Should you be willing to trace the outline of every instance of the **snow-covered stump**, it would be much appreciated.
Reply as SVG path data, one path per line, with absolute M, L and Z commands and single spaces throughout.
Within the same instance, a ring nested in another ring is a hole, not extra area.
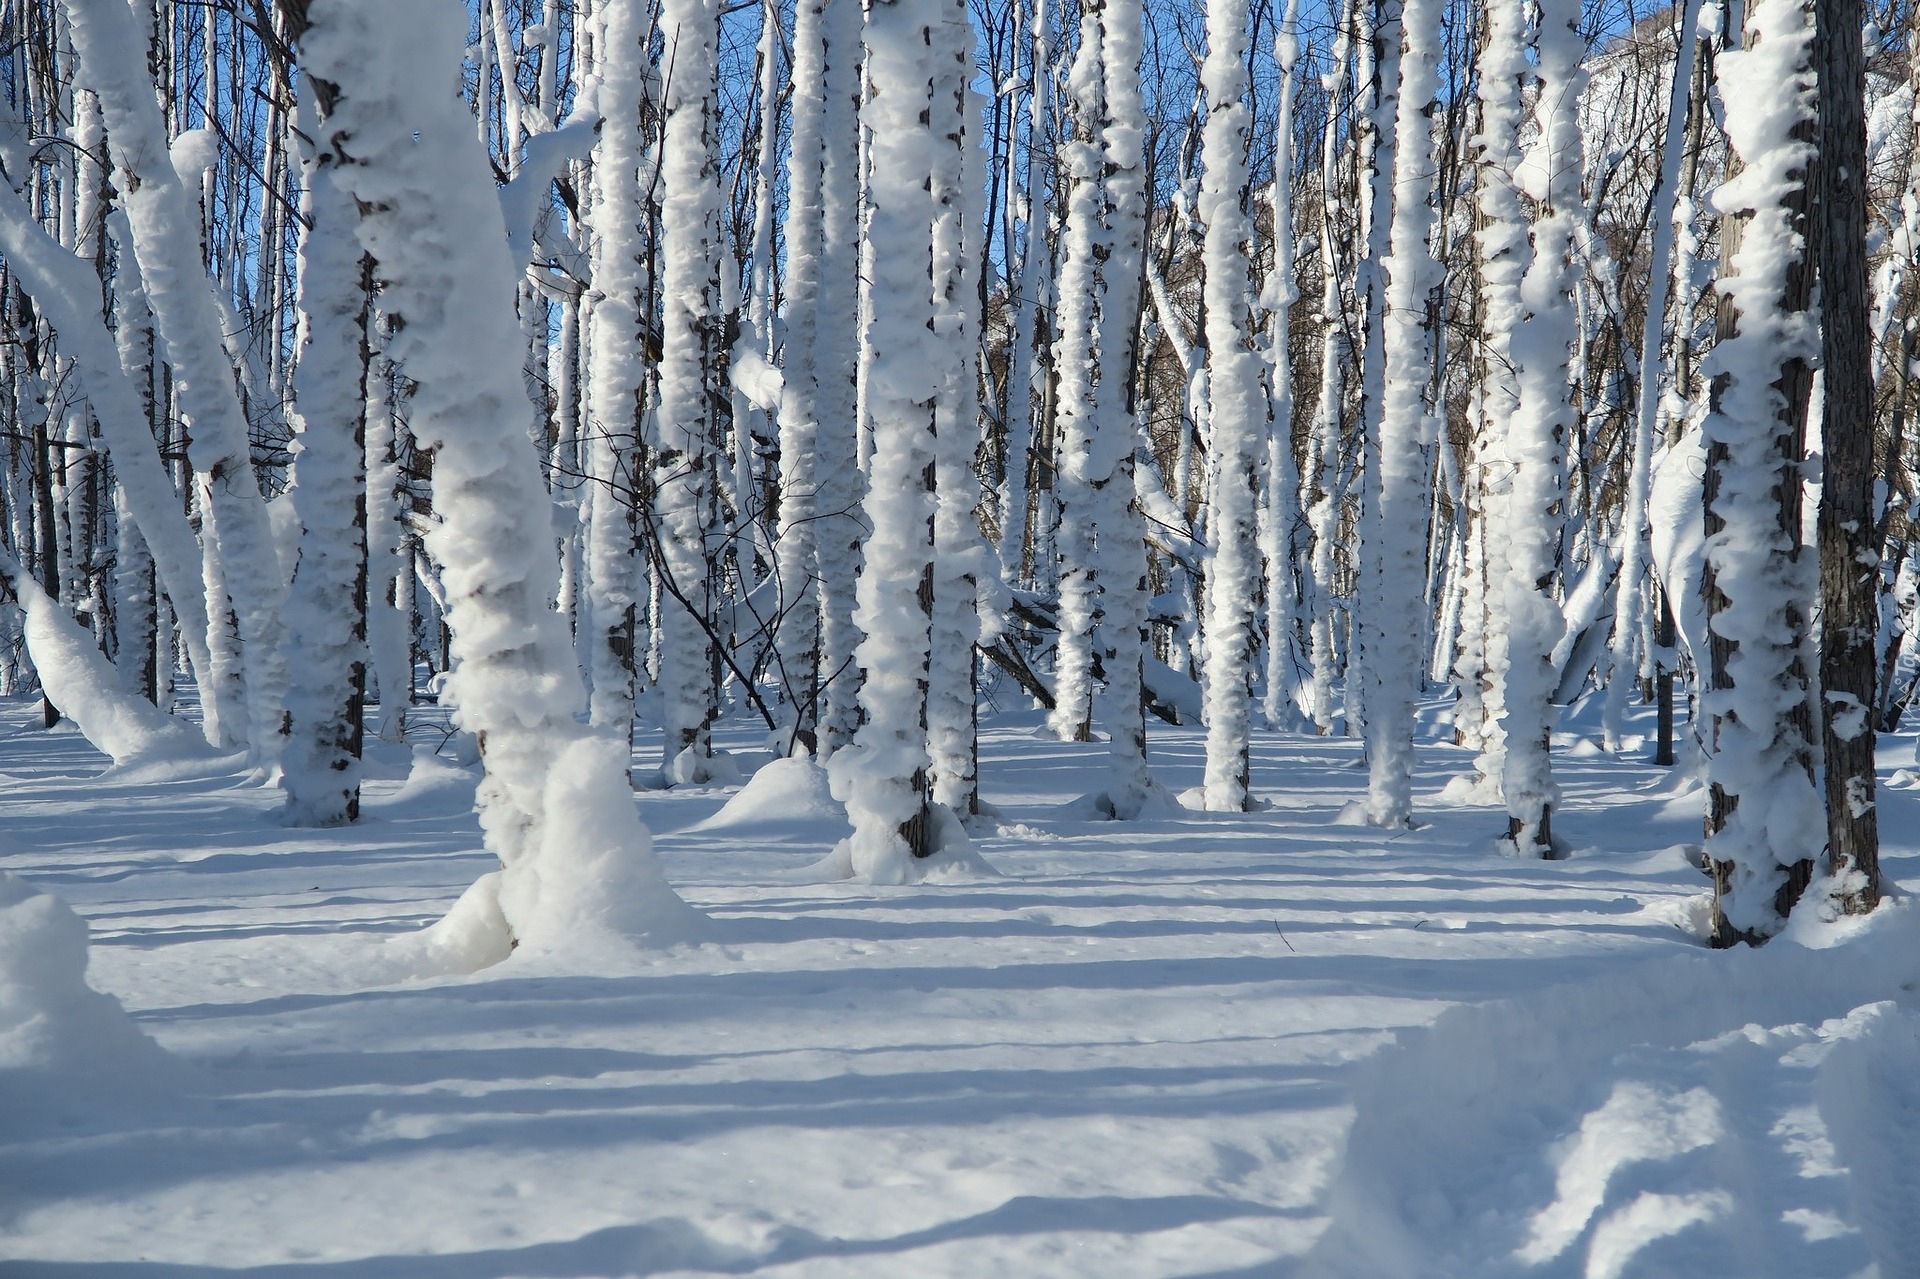
M 654 463 L 654 510 L 650 531 L 658 548 L 654 569 L 671 598 L 662 601 L 659 625 L 658 693 L 664 736 L 663 769 L 667 782 L 694 783 L 709 780 L 713 645 L 705 620 L 711 572 L 708 538 L 715 484 L 713 445 L 724 315 L 720 295 L 719 165 L 714 151 L 718 124 L 716 57 L 719 20 L 715 0 L 665 0 L 659 20 L 672 70 L 664 85 L 660 172 L 661 341 Z
M 1573 350 L 1578 337 L 1574 291 L 1580 277 L 1574 241 L 1581 208 L 1582 147 L 1576 110 L 1585 78 L 1579 64 L 1586 46 L 1578 30 L 1578 1 L 1554 0 L 1544 10 L 1536 42 L 1538 92 L 1535 135 L 1517 176 L 1537 205 L 1532 258 L 1519 285 L 1520 312 L 1507 343 L 1517 374 L 1517 406 L 1507 425 L 1504 454 L 1511 476 L 1500 533 L 1506 572 L 1498 585 L 1506 629 L 1501 731 L 1505 742 L 1500 785 L 1509 816 L 1508 840 L 1518 851 L 1553 856 L 1551 814 L 1558 795 L 1550 765 L 1549 739 L 1555 713 L 1550 701 L 1559 676 L 1552 656 L 1567 626 L 1554 594 L 1566 518 L 1565 445 L 1575 425 Z
M 368 340 L 373 272 L 353 230 L 359 215 L 352 198 L 335 180 L 336 159 L 306 143 L 302 163 L 305 190 L 300 248 L 299 301 L 302 319 L 293 416 L 296 438 L 293 480 L 288 493 L 299 525 L 299 555 L 287 601 L 286 743 L 282 758 L 283 817 L 294 825 L 333 826 L 357 820 L 367 663 L 368 564 L 365 423 L 370 357 Z M 312 79 L 304 83 L 301 137 L 323 136 L 326 124 Z
M 1413 709 L 1426 666 L 1421 640 L 1430 491 L 1427 449 L 1436 435 L 1429 393 L 1433 383 L 1430 295 L 1443 281 L 1430 249 L 1435 216 L 1428 200 L 1436 175 L 1430 117 L 1437 89 L 1436 41 L 1440 17 L 1433 0 L 1408 0 L 1396 24 L 1404 29 L 1407 44 L 1399 60 L 1390 232 L 1383 330 L 1384 380 L 1373 424 L 1372 546 L 1374 596 L 1363 603 L 1368 687 L 1364 708 L 1370 786 L 1363 813 L 1369 824 L 1404 828 L 1412 821 Z M 1397 43 L 1401 36 L 1394 26 L 1384 27 L 1386 40 Z
M 1249 179 L 1245 152 L 1251 116 L 1247 106 L 1248 9 L 1245 0 L 1218 0 L 1207 8 L 1207 54 L 1201 71 L 1208 101 L 1202 142 L 1203 172 L 1197 210 L 1206 228 L 1203 247 L 1210 441 L 1208 480 L 1210 520 L 1206 602 L 1206 711 L 1207 733 L 1204 802 L 1209 811 L 1244 811 L 1251 805 L 1249 747 L 1254 601 L 1259 570 L 1254 486 L 1268 413 L 1259 358 L 1253 347 L 1248 250 L 1255 239 L 1253 221 L 1240 203 Z
M 1801 544 L 1802 462 L 1811 362 L 1818 348 L 1809 312 L 1811 277 L 1805 243 L 1814 94 L 1809 62 L 1812 22 L 1802 0 L 1761 0 L 1748 15 L 1749 48 L 1719 55 L 1728 137 L 1741 167 L 1713 196 L 1727 220 L 1723 243 L 1721 340 L 1701 365 L 1714 382 L 1714 400 L 1703 429 L 1708 446 L 1706 562 L 1711 671 L 1702 707 L 1710 722 L 1705 771 L 1711 784 L 1706 843 L 1714 880 L 1713 944 L 1759 943 L 1778 931 L 1806 885 L 1826 836 L 1822 806 L 1813 782 L 1806 657 L 1806 610 L 1813 595 L 1812 565 Z
M 197 473 L 211 479 L 226 543 L 220 550 L 242 636 L 250 746 L 256 763 L 271 766 L 279 754 L 286 667 L 280 652 L 280 606 L 285 592 L 264 500 L 252 466 L 249 425 L 235 385 L 235 369 L 225 348 L 226 314 L 203 265 L 199 215 L 194 198 L 175 169 L 147 63 L 148 42 L 130 7 L 118 0 L 69 0 L 66 7 L 81 80 L 98 96 L 144 288 L 170 363 L 182 412 L 192 423 L 189 448 Z M 220 626 L 219 609 L 209 619 Z
M 521 382 L 521 337 L 512 306 L 518 279 L 491 173 L 459 91 L 467 15 L 454 0 L 417 10 L 409 40 L 394 41 L 385 0 L 315 0 L 303 48 L 309 73 L 343 87 L 331 116 L 340 183 L 361 203 L 360 242 L 379 264 L 383 309 L 398 321 L 388 354 L 415 386 L 409 418 L 416 441 L 435 452 L 434 493 L 438 521 L 425 538 L 439 566 L 454 665 L 446 680 L 456 725 L 476 737 L 486 770 L 478 794 L 482 832 L 503 868 L 470 890 L 451 915 L 416 941 L 422 968 L 475 968 L 521 951 L 581 953 L 607 938 L 662 946 L 696 935 L 700 918 L 674 894 L 660 873 L 627 785 L 625 740 L 583 727 L 575 718 L 586 702 L 565 621 L 548 606 L 558 582 L 548 498 L 527 427 L 529 409 Z

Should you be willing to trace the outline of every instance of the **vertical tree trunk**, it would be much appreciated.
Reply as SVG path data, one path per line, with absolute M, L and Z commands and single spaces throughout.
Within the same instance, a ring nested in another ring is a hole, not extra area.
M 1740 169 L 1713 198 L 1727 220 L 1723 226 L 1719 343 L 1704 363 L 1713 380 L 1713 406 L 1704 428 L 1708 442 L 1706 595 L 1711 629 L 1710 660 L 1707 845 L 1715 886 L 1712 945 L 1759 944 L 1779 929 L 1811 878 L 1813 859 L 1826 840 L 1820 802 L 1814 786 L 1806 659 L 1806 608 L 1814 590 L 1801 545 L 1802 464 L 1814 342 L 1807 320 L 1819 226 L 1808 215 L 1812 188 L 1814 97 L 1808 56 L 1813 24 L 1806 0 L 1761 0 L 1747 16 L 1748 49 L 1721 55 L 1720 76 L 1730 104 L 1726 125 Z M 1771 107 L 1785 94 L 1789 109 Z
M 1867 270 L 1865 78 L 1859 7 L 1836 0 L 1815 0 L 1815 58 L 1819 90 L 1819 266 L 1823 385 L 1823 480 L 1818 518 L 1821 589 L 1820 677 L 1827 822 L 1827 869 L 1834 879 L 1830 891 L 1847 913 L 1871 912 L 1880 898 L 1875 777 L 1876 636 L 1879 624 L 1878 522 L 1873 509 L 1874 437 L 1872 357 Z

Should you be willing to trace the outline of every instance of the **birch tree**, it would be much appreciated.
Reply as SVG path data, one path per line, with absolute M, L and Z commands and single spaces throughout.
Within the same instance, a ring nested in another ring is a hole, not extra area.
M 1800 538 L 1805 424 L 1815 338 L 1810 322 L 1809 130 L 1814 118 L 1811 14 L 1803 0 L 1762 0 L 1746 15 L 1747 49 L 1722 53 L 1718 65 L 1729 143 L 1741 167 L 1713 196 L 1723 215 L 1720 335 L 1702 370 L 1714 379 L 1712 408 L 1704 426 L 1708 446 L 1706 555 L 1711 671 L 1703 702 L 1709 720 L 1707 849 L 1714 883 L 1713 945 L 1761 942 L 1778 930 L 1811 877 L 1813 858 L 1825 841 L 1824 819 L 1812 775 L 1805 611 L 1813 586 Z

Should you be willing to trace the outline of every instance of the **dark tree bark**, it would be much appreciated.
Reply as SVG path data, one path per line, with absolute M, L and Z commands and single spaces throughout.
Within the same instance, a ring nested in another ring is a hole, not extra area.
M 1879 562 L 1873 503 L 1874 459 L 1873 387 L 1866 245 L 1866 141 L 1861 23 L 1858 0 L 1815 0 L 1815 56 L 1819 80 L 1819 264 L 1824 382 L 1822 433 L 1824 464 L 1818 526 L 1821 590 L 1820 671 L 1828 839 L 1827 866 L 1835 881 L 1834 896 L 1848 914 L 1870 912 L 1880 899 L 1874 768 Z

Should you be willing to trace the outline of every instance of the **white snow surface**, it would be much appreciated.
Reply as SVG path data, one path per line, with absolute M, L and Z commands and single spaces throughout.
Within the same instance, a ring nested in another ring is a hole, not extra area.
M 810 759 L 769 762 L 742 788 L 649 793 L 639 800 L 672 884 L 715 921 L 703 945 L 606 951 L 588 966 L 521 953 L 477 975 L 398 981 L 395 959 L 493 863 L 471 811 L 476 773 L 436 754 L 444 711 L 416 711 L 413 748 L 372 745 L 358 826 L 296 830 L 272 820 L 278 796 L 237 771 L 145 781 L 116 772 L 75 732 L 40 730 L 35 702 L 0 702 L 0 1044 L 27 1009 L 69 1027 L 78 1058 L 105 1073 L 86 1100 L 23 1111 L 17 1074 L 0 1072 L 0 1276 L 186 1276 L 241 1271 L 332 1279 L 507 1279 L 514 1276 L 1566 1276 L 1911 1274 L 1920 1199 L 1920 914 L 1899 901 L 1860 926 L 1800 918 L 1761 951 L 1706 952 L 1695 934 L 1705 880 L 1686 860 L 1701 798 L 1672 799 L 1662 770 L 1597 753 L 1598 708 L 1573 711 L 1554 741 L 1564 807 L 1607 841 L 1558 863 L 1497 855 L 1500 808 L 1438 803 L 1438 789 L 1469 766 L 1434 704 L 1420 707 L 1415 795 L 1427 824 L 1399 832 L 1332 824 L 1366 786 L 1355 741 L 1255 734 L 1251 814 L 1157 810 L 1127 825 L 1076 816 L 1069 799 L 1104 783 L 1106 746 L 1049 741 L 1034 711 L 983 724 L 981 788 L 996 813 L 972 834 L 999 877 L 901 886 L 806 882 L 801 875 L 846 829 Z M 1910 892 L 1920 868 L 1920 790 L 1882 791 L 1888 877 Z M 1202 733 L 1153 726 L 1155 773 L 1179 790 L 1203 779 Z M 715 744 L 751 761 L 764 728 L 722 722 Z M 59 895 L 93 931 L 85 989 L 77 921 L 25 884 Z M 1886 767 L 1912 756 L 1910 732 L 1882 739 Z M 169 1055 L 142 1048 L 108 995 Z M 1643 707 L 1629 707 L 1628 741 L 1651 728 Z

